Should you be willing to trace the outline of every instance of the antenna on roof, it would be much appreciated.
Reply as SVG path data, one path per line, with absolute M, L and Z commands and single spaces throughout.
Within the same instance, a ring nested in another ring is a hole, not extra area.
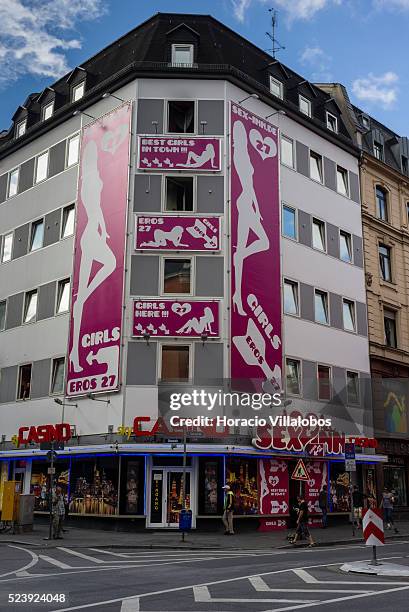
M 272 48 L 267 50 L 267 51 L 272 53 L 274 60 L 276 57 L 277 52 L 285 49 L 285 46 L 280 44 L 276 37 L 276 30 L 278 26 L 278 14 L 276 10 L 272 8 L 268 9 L 268 10 L 271 15 L 271 32 L 266 32 L 267 37 L 271 40 L 273 45 Z

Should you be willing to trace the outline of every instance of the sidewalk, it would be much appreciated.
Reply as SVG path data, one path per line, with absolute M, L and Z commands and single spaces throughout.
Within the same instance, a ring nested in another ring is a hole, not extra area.
M 35 523 L 33 533 L 13 534 L 0 534 L 0 543 L 12 543 L 18 545 L 49 547 L 65 546 L 77 548 L 101 547 L 108 548 L 163 549 L 167 548 L 192 550 L 207 549 L 242 549 L 246 550 L 294 548 L 288 543 L 286 530 L 277 532 L 265 532 L 249 531 L 229 537 L 224 535 L 223 531 L 217 532 L 201 532 L 193 531 L 185 536 L 185 542 L 182 542 L 181 534 L 178 530 L 172 531 L 120 532 L 73 527 L 69 527 L 62 540 L 45 540 L 48 536 L 48 525 Z M 354 538 L 350 524 L 325 528 L 311 528 L 311 533 L 318 546 L 325 546 L 356 543 L 363 543 L 362 530 L 357 530 Z M 398 540 L 402 538 L 409 538 L 409 521 L 396 523 L 399 530 L 399 534 L 394 534 L 393 530 L 384 532 L 386 541 Z M 300 542 L 297 546 L 305 546 L 307 542 Z

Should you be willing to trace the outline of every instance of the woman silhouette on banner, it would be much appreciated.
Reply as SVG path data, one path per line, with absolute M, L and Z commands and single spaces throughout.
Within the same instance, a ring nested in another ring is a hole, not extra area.
M 236 204 L 238 213 L 237 238 L 236 250 L 233 256 L 234 269 L 235 289 L 232 299 L 234 311 L 236 308 L 241 317 L 246 315 L 242 302 L 242 283 L 243 267 L 245 259 L 256 253 L 269 249 L 269 240 L 262 223 L 262 218 L 253 182 L 254 170 L 248 150 L 248 138 L 244 124 L 240 121 L 236 121 L 233 126 L 233 160 L 235 169 L 241 185 L 241 192 L 237 199 Z M 250 230 L 258 237 L 254 241 L 248 244 Z

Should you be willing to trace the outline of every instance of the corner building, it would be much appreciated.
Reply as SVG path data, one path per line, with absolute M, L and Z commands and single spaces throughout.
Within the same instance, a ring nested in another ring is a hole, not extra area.
M 140 528 L 176 527 L 182 502 L 183 446 L 180 432 L 168 432 L 158 417 L 158 384 L 230 380 L 233 362 L 243 378 L 280 380 L 292 413 L 324 414 L 330 401 L 341 407 L 331 414 L 349 426 L 348 435 L 368 435 L 372 425 L 371 402 L 364 385 L 370 375 L 358 160 L 359 152 L 348 133 L 336 102 L 327 94 L 210 16 L 157 14 L 40 93 L 30 95 L 14 115 L 12 127 L 0 137 L 0 394 L 2 479 L 20 480 L 22 492 L 36 494 L 36 512 L 46 512 L 48 480 L 45 441 L 65 440 L 56 464 L 56 478 L 66 489 L 72 518 L 114 524 L 131 520 Z M 310 480 L 302 485 L 314 516 L 320 488 L 327 481 L 333 515 L 346 515 L 349 509 L 342 446 L 300 442 L 300 433 L 266 431 L 272 440 L 262 451 L 259 432 L 239 437 L 228 431 L 187 431 L 186 502 L 193 514 L 193 527 L 217 525 L 222 509 L 222 485 L 228 479 L 236 495 L 236 513 L 262 529 L 284 528 L 300 482 L 290 479 L 298 458 L 306 459 Z M 358 477 L 368 491 L 373 488 L 375 464 L 386 458 L 368 450 L 357 455 Z M 232 167 L 241 180 L 251 165 L 250 181 L 261 180 L 245 206 L 238 200 L 249 181 L 234 183 Z M 280 476 L 276 491 L 265 486 L 270 473 Z M 235 315 L 248 323 L 240 337 L 234 326 Z M 266 318 L 255 315 L 257 291 L 264 293 L 259 303 Z M 247 275 L 254 254 L 263 265 Z M 253 338 L 253 354 L 240 339 Z M 254 362 L 255 348 L 264 359 Z M 235 117 L 241 125 L 232 133 Z

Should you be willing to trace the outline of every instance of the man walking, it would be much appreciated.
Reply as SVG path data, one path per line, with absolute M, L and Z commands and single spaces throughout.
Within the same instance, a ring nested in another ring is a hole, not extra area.
M 394 526 L 394 532 L 398 534 L 398 530 L 395 526 L 393 518 L 393 513 L 395 498 L 392 492 L 391 493 L 387 487 L 385 487 L 382 495 L 381 508 L 383 505 L 384 513 L 384 520 L 386 524 L 386 528 L 390 530 Z
M 225 529 L 225 535 L 234 535 L 233 524 L 234 499 L 234 495 L 229 485 L 227 484 L 222 487 L 225 492 L 224 509 L 223 518 L 223 522 Z
M 322 513 L 322 528 L 326 529 L 327 525 L 328 503 L 328 498 L 327 485 L 324 484 L 321 491 L 320 490 L 319 498 L 318 500 L 320 509 Z
M 53 522 L 53 539 L 63 539 L 63 536 L 61 534 L 63 528 L 63 524 L 65 513 L 65 509 L 64 498 L 61 487 L 57 486 L 52 498 Z
M 308 524 L 308 505 L 301 495 L 297 497 L 298 503 L 298 512 L 297 525 L 296 532 L 292 544 L 295 545 L 298 537 L 303 538 L 304 536 L 308 538 L 309 542 L 309 547 L 315 546 L 315 543 L 309 531 Z

